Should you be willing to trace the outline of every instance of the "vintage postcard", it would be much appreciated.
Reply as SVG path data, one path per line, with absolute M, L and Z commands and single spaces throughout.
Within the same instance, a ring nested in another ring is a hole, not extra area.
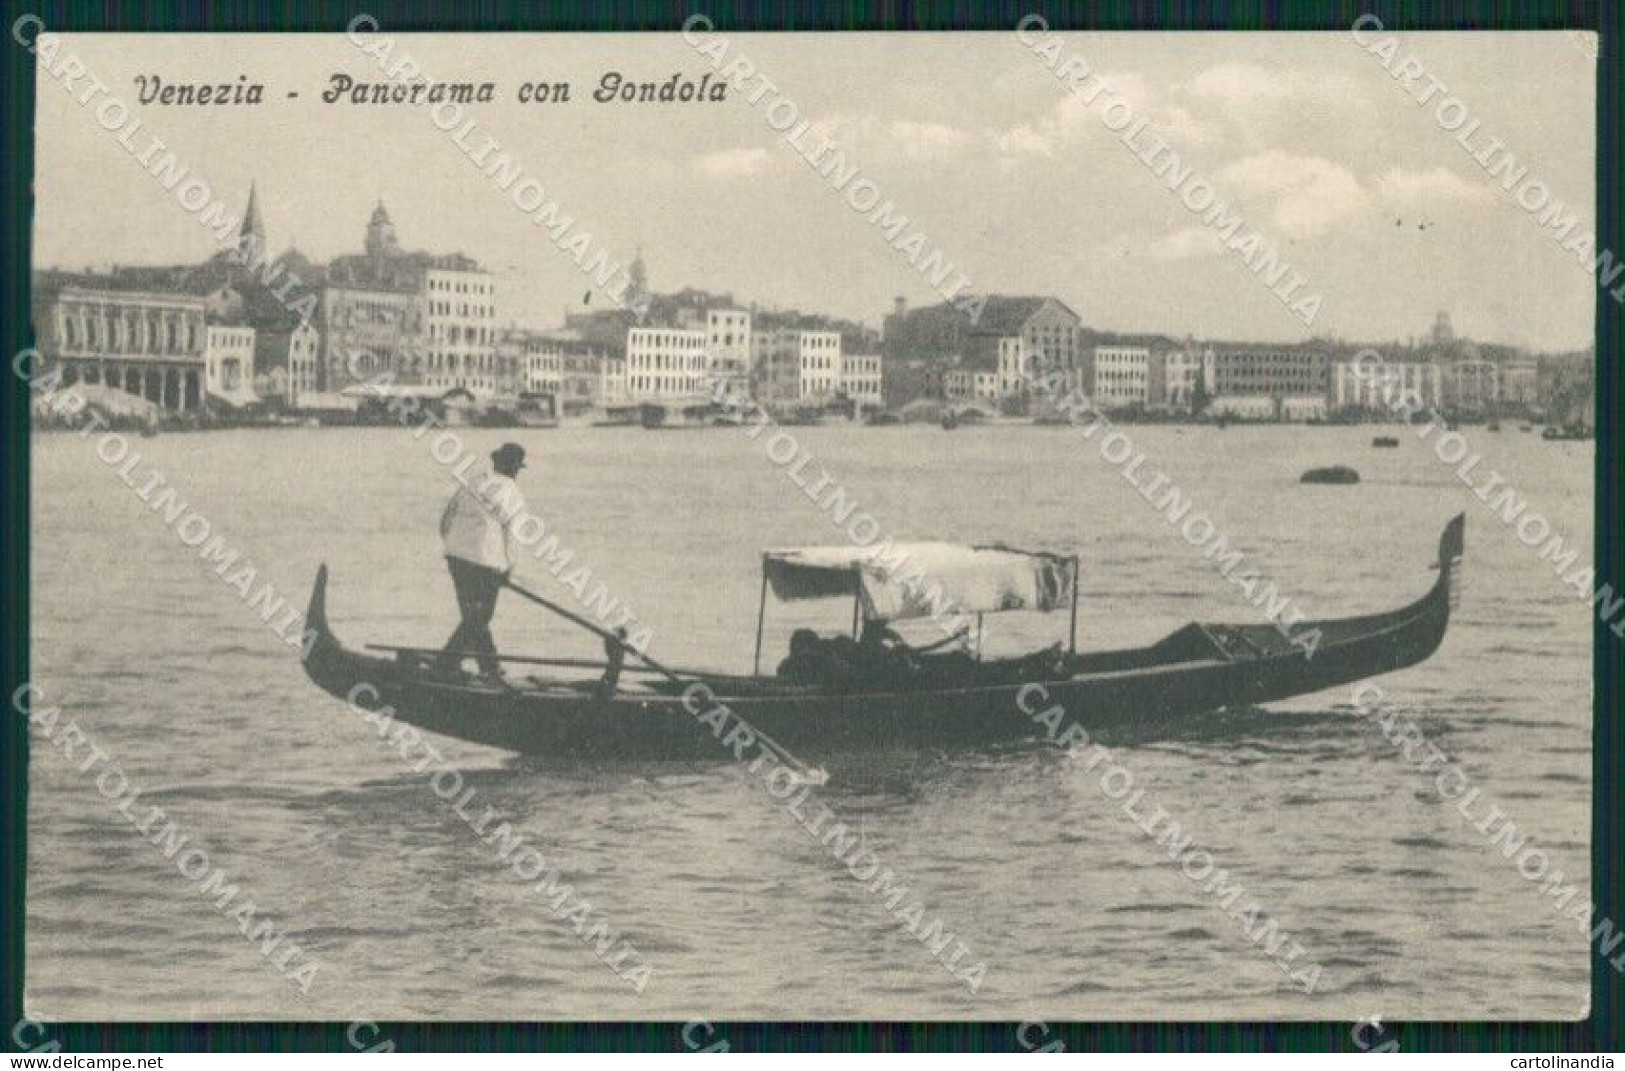
M 30 729 L 25 1028 L 72 1020 L 345 1020 L 357 1049 L 381 1045 L 384 1020 L 667 1020 L 693 1049 L 728 1047 L 728 1020 L 1007 1020 L 1038 1050 L 1059 1022 L 1191 1019 L 1346 1021 L 1353 1049 L 1381 1049 L 1395 1020 L 1581 1020 L 1589 1010 L 1594 950 L 1625 969 L 1622 930 L 1591 902 L 1593 636 L 1625 637 L 1625 599 L 1594 572 L 1594 314 L 1625 299 L 1625 264 L 1595 236 L 1597 37 L 1564 32 L 1408 33 L 1370 16 L 1322 33 L 1072 33 L 1033 15 L 996 32 L 747 34 L 697 15 L 672 33 L 413 34 L 360 14 L 343 33 L 62 35 L 33 15 L 10 28 L 37 65 L 31 349 L 13 364 L 31 392 L 30 683 L 12 698 Z

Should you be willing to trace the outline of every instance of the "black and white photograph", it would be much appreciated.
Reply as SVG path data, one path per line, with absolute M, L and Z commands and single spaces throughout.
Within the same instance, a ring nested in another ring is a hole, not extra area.
M 1593 971 L 1625 971 L 1625 931 L 1593 903 L 1593 639 L 1618 656 L 1625 602 L 1596 564 L 1596 315 L 1625 300 L 1625 264 L 1596 234 L 1598 35 L 1580 31 L 1404 32 L 1372 14 L 1323 32 L 1069 32 L 1034 13 L 994 32 L 746 33 L 696 12 L 679 29 L 642 33 L 424 33 L 358 11 L 342 33 L 72 33 L 25 14 L 9 30 L 37 67 L 29 302 L 34 344 L 12 362 L 28 393 L 28 681 L 11 698 L 29 733 L 23 1029 L 65 1022 L 346 1022 L 355 1049 L 388 1041 L 382 1022 L 677 1022 L 688 1050 L 727 1050 L 732 1022 L 1017 1022 L 1020 1051 L 1055 1049 L 1059 1022 L 1340 1022 L 1353 1052 L 1392 1049 L 1396 1021 L 1579 1022 L 1591 1014 Z

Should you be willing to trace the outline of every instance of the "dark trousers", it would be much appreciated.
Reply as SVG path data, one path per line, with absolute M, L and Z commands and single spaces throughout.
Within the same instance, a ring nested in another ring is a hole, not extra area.
M 495 676 L 501 671 L 496 648 L 489 626 L 504 578 L 504 572 L 450 556 L 447 561 L 454 586 L 462 621 L 448 640 L 440 660 L 442 668 L 453 669 L 460 667 L 464 655 L 473 654 L 477 659 L 481 672 Z

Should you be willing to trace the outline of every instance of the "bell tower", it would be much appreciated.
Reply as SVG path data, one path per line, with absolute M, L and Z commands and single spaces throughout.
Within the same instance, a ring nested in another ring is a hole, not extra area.
M 366 254 L 373 257 L 384 257 L 392 255 L 398 251 L 398 245 L 393 224 L 380 198 L 376 205 L 367 228 L 365 243 Z

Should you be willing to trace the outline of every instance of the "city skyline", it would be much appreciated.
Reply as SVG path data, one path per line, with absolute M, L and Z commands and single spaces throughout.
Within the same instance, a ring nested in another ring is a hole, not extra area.
M 1327 298 L 1307 328 L 1238 259 L 1204 243 L 1202 223 L 1012 36 L 980 34 L 970 40 L 935 34 L 889 46 L 868 34 L 794 45 L 772 35 L 740 35 L 735 45 L 756 60 L 968 277 L 977 293 L 1055 293 L 1099 330 L 1293 343 L 1318 335 L 1378 342 L 1423 335 L 1437 309 L 1449 309 L 1461 336 L 1553 352 L 1589 345 L 1597 283 L 1345 34 L 1277 35 L 1219 46 L 1152 35 L 1066 35 L 1067 47 L 1095 58 L 1109 84 L 1130 99 Z M 468 50 L 430 39 L 404 39 L 444 79 L 494 80 L 508 101 L 469 110 L 623 266 L 641 249 L 656 291 L 693 287 L 732 294 L 742 303 L 820 312 L 878 325 L 898 295 L 917 306 L 941 300 L 915 269 L 747 104 L 625 105 L 593 103 L 590 92 L 611 66 L 640 77 L 701 76 L 710 66 L 680 38 L 574 37 L 527 38 L 526 61 L 510 59 L 517 42 L 470 39 Z M 79 36 L 73 45 L 126 101 L 163 53 L 163 77 L 181 82 L 243 71 L 269 87 L 265 105 L 143 108 L 137 114 L 238 213 L 256 181 L 271 246 L 324 260 L 356 250 L 374 202 L 388 201 L 406 247 L 472 255 L 496 275 L 504 324 L 557 325 L 591 284 L 417 108 L 321 103 L 332 73 L 383 80 L 367 56 L 340 36 L 248 44 L 192 35 L 185 53 Z M 72 268 L 201 260 L 219 246 L 59 85 L 40 85 L 35 265 Z M 1413 35 L 1454 87 L 1591 227 L 1594 66 L 1566 34 Z M 540 71 L 575 88 L 571 104 L 519 106 L 508 71 Z M 919 80 L 882 77 L 878 48 L 891 64 L 936 65 L 935 94 L 921 94 Z M 1543 71 L 1514 101 L 1492 90 L 1510 66 Z M 467 190 L 467 199 L 447 206 L 439 191 Z

